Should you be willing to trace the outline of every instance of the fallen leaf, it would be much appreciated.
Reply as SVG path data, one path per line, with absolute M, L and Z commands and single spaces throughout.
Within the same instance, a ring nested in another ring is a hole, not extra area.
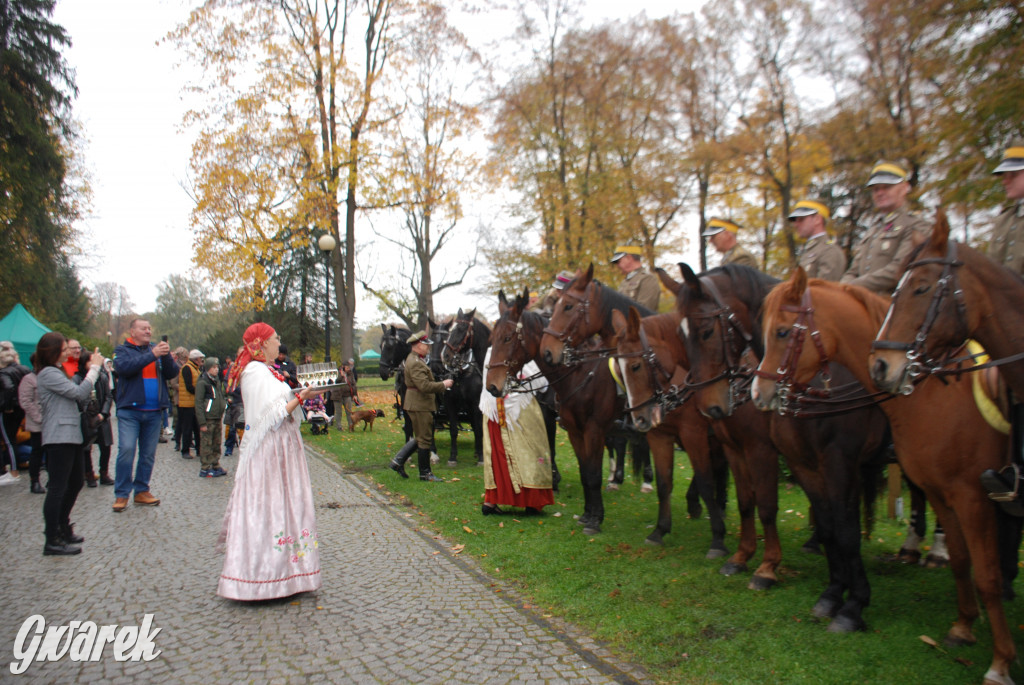
M 449 482 L 457 482 L 461 480 L 462 479 L 455 477 L 453 477 L 449 479 Z
M 434 551 L 433 550 L 432 555 L 436 555 L 440 553 L 439 551 Z
M 555 512 L 551 515 L 553 515 L 553 517 L 561 517 L 563 513 L 559 512 Z
M 504 523 L 502 522 L 499 523 L 499 528 L 503 528 L 504 527 Z
M 471 534 L 473 533 L 473 530 L 467 526 L 464 525 L 463 528 L 464 531 Z
M 450 551 L 454 554 L 452 555 L 457 555 L 462 552 L 465 548 L 465 544 L 459 544 L 452 547 Z
M 971 667 L 974 666 L 974 662 L 962 657 L 956 657 L 955 660 L 965 666 Z

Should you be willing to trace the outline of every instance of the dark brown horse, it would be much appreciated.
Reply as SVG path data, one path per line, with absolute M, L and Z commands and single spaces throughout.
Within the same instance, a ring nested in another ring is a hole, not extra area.
M 623 415 L 624 402 L 616 395 L 615 386 L 606 358 L 596 357 L 592 360 L 569 367 L 551 365 L 542 359 L 539 350 L 546 320 L 537 313 L 526 310 L 529 298 L 527 291 L 510 304 L 502 291 L 499 295 L 499 318 L 493 328 L 491 338 L 491 358 L 485 379 L 485 389 L 493 395 L 501 396 L 514 389 L 515 381 L 525 363 L 534 360 L 555 390 L 559 411 L 559 419 L 568 434 L 578 461 L 585 502 L 583 515 L 578 519 L 588 534 L 599 532 L 604 515 L 601 482 L 604 441 L 616 420 Z M 671 528 L 670 500 L 672 479 L 672 462 L 671 458 L 655 462 L 659 511 L 656 527 L 646 540 L 658 545 Z
M 777 448 L 810 501 L 814 513 L 817 539 L 825 549 L 829 574 L 829 583 L 812 610 L 816 616 L 834 618 L 828 629 L 834 633 L 864 629 L 862 611 L 870 604 L 870 586 L 860 553 L 861 525 L 860 500 L 864 498 L 869 526 L 879 471 L 887 461 L 887 447 L 890 442 L 888 422 L 882 411 L 870 401 L 868 392 L 840 365 L 831 366 L 829 385 L 853 400 L 846 403 L 807 405 L 802 410 L 812 416 L 803 419 L 770 414 L 769 426 L 743 418 L 755 408 L 749 402 L 749 385 L 764 349 L 760 323 L 763 298 L 780 281 L 748 267 L 726 265 L 698 276 L 682 263 L 683 285 L 677 288 L 677 308 L 687 324 L 687 348 L 691 361 L 691 382 L 697 389 L 696 402 L 704 413 L 722 418 L 727 429 L 744 431 Z M 815 384 L 823 398 L 826 393 L 820 375 Z M 730 426 L 729 416 L 742 422 Z
M 951 567 L 956 583 L 958 615 L 946 638 L 949 644 L 975 643 L 972 627 L 979 615 L 975 586 L 986 608 L 993 636 L 994 656 L 984 682 L 1002 685 L 1012 682 L 1008 672 L 1016 653 L 1002 603 L 1002 582 L 996 538 L 997 509 L 984 492 L 977 475 L 981 468 L 998 468 L 1004 460 L 1006 437 L 990 427 L 975 408 L 971 383 L 930 377 L 919 383 L 912 395 L 895 397 L 881 405 L 889 419 L 900 464 L 909 477 L 925 491 L 946 531 Z M 774 379 L 759 376 L 753 383 L 752 397 L 760 408 L 771 409 L 785 390 L 791 391 L 809 382 L 821 370 L 822 357 L 843 364 L 867 387 L 871 382 L 868 366 L 871 345 L 887 311 L 888 302 L 862 288 L 808 279 L 799 267 L 791 280 L 776 287 L 765 300 L 763 322 L 765 349 L 759 371 Z M 818 343 L 803 344 L 805 334 Z

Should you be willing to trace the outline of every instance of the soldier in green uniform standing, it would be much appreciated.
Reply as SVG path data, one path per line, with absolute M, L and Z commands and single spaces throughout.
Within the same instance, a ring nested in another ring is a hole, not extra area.
M 432 342 L 425 331 L 417 331 L 406 340 L 412 349 L 405 362 L 405 377 L 407 385 L 407 391 L 404 408 L 410 417 L 416 442 L 420 481 L 442 481 L 431 472 L 430 457 L 433 435 L 433 413 L 436 409 L 436 394 L 441 393 L 452 386 L 453 380 L 436 381 L 426 361 Z M 393 462 L 391 467 L 404 476 L 404 462 L 410 455 L 406 454 L 397 465 Z
M 997 218 L 986 250 L 986 254 L 1015 273 L 1024 276 L 1024 139 L 1013 143 L 1005 152 L 1003 158 L 992 173 L 999 176 L 1009 201 Z
M 826 229 L 826 224 L 830 217 L 830 212 L 826 204 L 820 200 L 806 199 L 796 203 L 788 218 L 794 223 L 797 235 L 805 241 L 799 252 L 799 264 L 804 270 L 809 278 L 818 278 L 831 281 L 838 281 L 845 271 L 847 261 L 842 249 L 829 239 Z
M 620 293 L 642 305 L 653 312 L 657 312 L 660 296 L 660 283 L 657 277 L 650 273 L 643 267 L 641 259 L 642 251 L 639 246 L 629 245 L 618 245 L 615 250 L 610 262 L 616 264 L 625 277 L 618 289 Z
M 707 238 L 716 251 L 723 255 L 721 265 L 733 264 L 751 267 L 755 269 L 759 268 L 756 258 L 747 250 L 738 244 L 737 235 L 741 227 L 737 223 L 721 218 L 715 217 L 708 221 L 707 227 L 701 235 Z
M 910 211 L 907 206 L 907 197 L 911 188 L 908 179 L 909 175 L 902 166 L 890 162 L 880 161 L 874 166 L 866 186 L 871 189 L 872 200 L 877 212 L 868 230 L 854 248 L 852 263 L 841 279 L 841 283 L 861 286 L 881 296 L 890 296 L 895 289 L 902 274 L 902 263 L 915 245 L 915 235 L 917 240 L 927 239 L 932 229 L 925 219 Z

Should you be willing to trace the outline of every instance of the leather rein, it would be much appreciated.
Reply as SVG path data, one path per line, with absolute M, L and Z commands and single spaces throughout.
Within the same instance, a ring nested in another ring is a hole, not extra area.
M 656 353 L 650 345 L 648 337 L 642 326 L 637 333 L 643 349 L 633 352 L 615 354 L 616 359 L 641 358 L 648 372 L 649 382 L 653 390 L 652 396 L 636 405 L 625 407 L 624 412 L 631 412 L 656 404 L 660 406 L 665 415 L 679 407 L 692 395 L 692 389 L 685 385 L 681 387 L 670 383 L 672 375 L 659 360 Z M 663 382 L 669 385 L 664 387 Z

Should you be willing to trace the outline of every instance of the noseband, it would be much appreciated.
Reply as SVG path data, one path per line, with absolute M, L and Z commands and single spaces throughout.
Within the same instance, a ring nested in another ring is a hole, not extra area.
M 959 339 L 966 340 L 968 336 L 966 317 L 966 305 L 963 291 L 959 285 L 956 268 L 962 266 L 963 262 L 957 259 L 957 243 L 949 239 L 946 257 L 927 258 L 915 261 L 908 265 L 905 273 L 893 294 L 891 304 L 879 333 L 887 329 L 891 319 L 897 297 L 908 282 L 912 271 L 916 267 L 934 264 L 943 265 L 943 270 L 937 282 L 924 319 L 912 343 L 876 339 L 872 344 L 872 349 L 905 351 L 907 360 L 900 392 L 905 395 L 911 393 L 915 379 L 927 373 L 934 372 L 947 364 L 949 355 L 939 361 L 928 356 L 925 347 L 926 340 L 941 313 L 944 300 L 950 299 L 954 302 L 956 333 Z

